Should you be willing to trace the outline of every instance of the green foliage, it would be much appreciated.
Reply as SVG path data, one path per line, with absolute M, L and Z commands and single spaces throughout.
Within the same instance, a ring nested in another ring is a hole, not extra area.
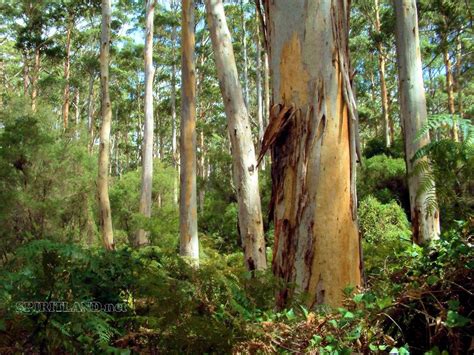
M 386 147 L 385 142 L 380 138 L 376 137 L 367 141 L 364 148 L 363 155 L 366 159 L 368 159 L 378 155 L 385 155 L 392 158 L 404 158 L 403 140 L 399 139 L 395 140 L 390 147 Z
M 451 228 L 455 220 L 466 220 L 474 213 L 474 201 L 472 197 L 472 181 L 474 181 L 474 126 L 468 121 L 446 115 L 431 116 L 418 134 L 418 139 L 430 131 L 440 130 L 446 125 L 451 126 L 455 123 L 459 125 L 462 139 L 459 143 L 448 139 L 433 140 L 416 152 L 413 158 L 416 162 L 413 173 L 421 176 L 422 186 L 419 192 L 427 195 L 427 206 L 432 211 L 436 208 L 440 208 L 442 228 Z
M 411 239 L 411 233 L 410 226 L 405 213 L 401 207 L 394 201 L 384 204 L 375 198 L 369 195 L 361 201 L 358 211 L 360 231 L 363 241 L 364 259 L 366 272 L 371 273 L 383 272 L 384 267 L 388 264 L 396 263 L 397 259 L 396 255 L 409 246 Z
M 26 108 L 23 100 L 12 102 L 9 110 L 2 112 L 0 120 L 3 125 L 0 131 L 0 220 L 2 227 L 0 231 L 0 245 L 8 251 L 19 244 L 32 240 L 50 237 L 81 242 L 85 241 L 84 235 L 94 236 L 94 223 L 90 213 L 90 201 L 94 200 L 93 184 L 96 167 L 95 161 L 74 138 L 66 136 L 58 137 L 52 129 L 51 112 L 47 108 L 34 114 Z
M 147 219 L 138 213 L 139 209 L 141 178 L 141 171 L 130 171 L 114 179 L 110 189 L 110 195 L 111 207 L 113 211 L 113 221 L 117 239 L 116 244 L 127 243 L 133 244 L 134 237 L 137 230 L 141 227 L 151 232 L 150 236 L 154 244 L 162 246 L 172 239 L 178 234 L 179 224 L 178 206 L 174 203 L 174 195 L 176 172 L 173 168 L 157 160 L 154 161 L 153 178 L 152 203 L 154 207 L 151 219 Z M 176 243 L 168 243 L 168 245 L 173 245 Z
M 384 155 L 377 155 L 365 160 L 363 166 L 359 168 L 357 186 L 358 196 L 361 201 L 367 196 L 371 195 L 375 197 L 382 203 L 388 203 L 393 200 L 397 201 L 406 211 L 409 211 L 409 206 L 408 191 L 406 183 L 406 166 L 404 160 L 400 158 L 391 158 Z
M 205 250 L 208 257 L 202 260 L 198 270 L 174 253 L 168 253 L 157 247 L 148 247 L 137 250 L 122 248 L 113 253 L 101 250 L 88 250 L 75 245 L 42 240 L 30 243 L 17 250 L 16 258 L 6 265 L 0 274 L 0 316 L 5 319 L 3 332 L 13 337 L 0 337 L 0 347 L 27 348 L 43 348 L 46 352 L 65 351 L 109 351 L 114 347 L 124 347 L 138 351 L 150 348 L 168 352 L 228 352 L 239 338 L 252 336 L 248 323 L 262 318 L 261 309 L 272 308 L 273 278 L 267 274 L 259 274 L 254 278 L 250 277 L 241 265 L 241 259 L 221 256 L 212 250 Z M 69 304 L 92 301 L 107 304 L 121 304 L 121 312 L 25 312 L 17 302 L 40 302 L 61 301 Z M 28 338 L 17 340 L 13 335 L 22 332 L 28 334 Z

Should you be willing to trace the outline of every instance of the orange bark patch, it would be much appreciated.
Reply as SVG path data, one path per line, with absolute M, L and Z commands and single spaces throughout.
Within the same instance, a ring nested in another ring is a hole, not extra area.
M 281 55 L 280 66 L 281 79 L 280 80 L 280 93 L 282 98 L 285 103 L 295 102 L 300 107 L 304 106 L 307 102 L 308 82 L 309 74 L 304 67 L 301 55 L 301 45 L 298 37 L 295 32 L 292 37 L 283 47 Z

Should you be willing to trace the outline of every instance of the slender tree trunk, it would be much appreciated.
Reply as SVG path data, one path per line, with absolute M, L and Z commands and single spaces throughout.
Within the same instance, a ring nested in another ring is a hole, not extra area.
M 31 95 L 31 103 L 32 111 L 34 112 L 36 111 L 38 92 L 38 84 L 41 66 L 41 58 L 40 53 L 41 55 L 40 47 L 36 45 L 34 53 L 34 63 L 33 74 L 31 82 L 31 88 L 32 86 Z
M 261 73 L 262 69 L 261 60 L 261 47 L 260 40 L 261 42 L 260 33 L 260 26 L 257 22 L 256 55 L 256 85 L 257 107 L 257 111 L 258 133 L 258 146 L 261 151 L 261 144 L 263 137 L 265 128 L 263 119 L 262 94 L 262 82 Z M 265 171 L 265 158 L 260 165 L 261 169 Z M 256 16 L 257 20 L 258 22 L 258 16 Z
M 26 98 L 28 95 L 28 89 L 30 85 L 29 67 L 28 56 L 26 49 L 23 53 L 23 83 L 24 97 Z
M 349 285 L 356 286 L 361 283 L 361 264 L 356 209 L 357 205 L 355 188 L 356 140 L 356 109 L 350 81 L 348 40 L 349 26 L 349 1 L 317 0 L 298 2 L 291 0 L 266 0 L 266 6 L 269 29 L 270 66 L 272 73 L 273 103 L 269 124 L 264 137 L 264 152 L 268 147 L 272 148 L 272 211 L 274 219 L 275 234 L 273 273 L 287 284 L 277 295 L 277 307 L 285 307 L 294 293 L 290 285 L 295 285 L 295 292 L 307 294 L 306 304 L 311 307 L 315 304 L 343 305 L 343 288 Z
M 98 192 L 100 216 L 100 227 L 105 248 L 108 250 L 114 250 L 114 245 L 112 219 L 109 197 L 109 190 L 108 175 L 110 160 L 110 136 L 112 116 L 112 110 L 109 91 L 109 63 L 110 41 L 111 7 L 111 0 L 102 0 L 102 25 L 100 55 L 101 87 L 101 109 L 102 123 L 100 131 L 100 140 L 98 170 Z
M 437 210 L 430 214 L 427 207 L 427 194 L 421 190 L 422 184 L 422 177 L 413 173 L 413 169 L 416 162 L 411 161 L 415 153 L 422 147 L 429 143 L 428 134 L 416 140 L 417 133 L 427 121 L 427 114 L 425 94 L 423 82 L 421 56 L 419 44 L 418 24 L 416 4 L 416 0 L 399 0 L 394 1 L 396 20 L 396 33 L 397 59 L 399 78 L 400 113 L 405 143 L 405 157 L 407 168 L 413 238 L 414 242 L 421 244 L 439 235 L 439 216 Z
M 267 51 L 264 49 L 263 57 L 264 73 L 264 109 L 263 120 L 265 129 L 268 126 L 270 118 L 270 77 L 269 60 Z M 264 157 L 262 161 L 263 166 L 267 165 L 266 164 L 267 157 Z
M 145 45 L 145 89 L 144 110 L 145 114 L 144 125 L 144 135 L 142 149 L 142 168 L 141 191 L 139 207 L 139 213 L 147 218 L 151 218 L 152 192 L 153 164 L 153 137 L 154 129 L 153 106 L 153 80 L 155 70 L 153 64 L 153 35 L 154 11 L 156 0 L 146 0 L 146 22 Z M 148 236 L 144 229 L 140 229 L 137 233 L 135 242 L 138 247 L 149 243 Z
M 179 168 L 179 153 L 177 147 L 177 131 L 176 108 L 176 65 L 174 59 L 176 56 L 176 52 L 175 47 L 177 34 L 176 33 L 176 26 L 173 26 L 172 33 L 172 47 L 173 61 L 172 65 L 171 88 L 171 104 L 172 126 L 172 149 L 173 165 L 176 170 L 180 169 Z M 173 200 L 176 205 L 178 204 L 178 196 L 179 192 L 178 187 L 178 180 L 179 172 L 174 179 L 173 194 Z
M 197 230 L 196 174 L 196 78 L 194 58 L 195 44 L 194 21 L 194 0 L 182 0 L 182 84 L 180 151 L 181 164 L 180 179 L 180 255 L 190 257 L 196 265 L 199 261 L 199 246 Z
M 462 43 L 460 37 L 461 36 L 458 36 L 456 48 L 456 78 L 455 82 L 456 86 L 457 96 L 458 112 L 461 119 L 463 118 L 463 113 L 462 84 Z
M 94 107 L 93 103 L 94 97 L 94 83 L 95 75 L 92 71 L 90 74 L 89 83 L 88 97 L 87 108 L 87 117 L 88 139 L 88 150 L 90 154 L 92 151 L 93 146 L 94 142 Z
M 257 166 L 247 110 L 242 93 L 242 88 L 239 81 L 231 39 L 225 16 L 222 0 L 205 0 L 208 26 L 209 26 L 221 92 L 223 97 L 226 115 L 228 120 L 228 128 L 232 148 L 234 181 L 236 188 L 237 198 L 239 209 L 238 213 L 240 233 L 244 250 L 245 262 L 249 271 L 266 269 L 266 255 L 258 180 Z
M 70 102 L 70 82 L 69 84 L 70 76 L 70 63 L 71 41 L 71 35 L 74 23 L 72 16 L 70 16 L 68 22 L 66 33 L 66 56 L 64 66 L 64 77 L 65 85 L 63 95 L 63 105 L 62 109 L 63 123 L 63 127 L 65 131 L 68 127 Z
M 264 123 L 265 127 L 269 124 L 270 110 L 270 77 L 269 60 L 267 51 L 264 51 L 263 57 L 264 71 L 264 106 L 265 108 L 263 117 L 264 119 Z
M 244 78 L 244 101 L 247 108 L 248 109 L 249 90 L 248 85 L 248 60 L 247 47 L 246 24 L 245 15 L 244 0 L 240 0 L 241 14 L 242 29 L 243 33 L 242 38 L 243 52 L 244 66 L 243 70 Z
M 455 110 L 454 85 L 453 74 L 451 62 L 449 55 L 448 44 L 446 39 L 445 43 L 445 47 L 443 51 L 443 55 L 445 67 L 446 77 L 446 89 L 448 97 L 448 111 L 450 115 L 454 118 Z M 453 121 L 453 126 L 451 129 L 451 136 L 453 140 L 457 142 L 459 141 L 457 124 Z
M 379 39 L 377 42 L 378 58 L 379 67 L 380 85 L 381 94 L 382 110 L 384 133 L 384 140 L 386 148 L 391 146 L 390 123 L 387 88 L 386 86 L 385 73 L 385 50 L 382 43 Z M 380 20 L 379 7 L 379 0 L 375 0 L 375 28 L 378 34 L 381 30 Z
M 80 92 L 78 86 L 75 90 L 74 97 L 75 117 L 75 121 L 76 137 L 79 138 L 79 134 L 80 114 Z
M 199 211 L 203 211 L 204 206 L 205 194 L 205 189 L 204 187 L 206 178 L 205 155 L 205 148 L 204 133 L 202 129 L 199 133 L 199 147 L 200 151 L 199 164 L 199 169 L 198 167 L 199 175 L 201 180 L 201 184 L 198 192 L 199 202 Z

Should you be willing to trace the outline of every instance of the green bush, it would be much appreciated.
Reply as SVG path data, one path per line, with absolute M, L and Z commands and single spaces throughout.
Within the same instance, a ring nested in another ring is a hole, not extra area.
M 397 262 L 397 254 L 410 245 L 410 238 L 411 234 L 410 225 L 402 208 L 394 201 L 383 205 L 379 200 L 369 195 L 361 201 L 358 211 L 360 230 L 363 242 L 365 268 L 368 273 L 380 272 L 387 263 L 393 263 Z
M 408 191 L 406 181 L 406 168 L 404 160 L 399 158 L 391 158 L 384 155 L 377 155 L 365 160 L 363 165 L 359 169 L 357 188 L 359 200 L 363 200 L 367 196 L 371 195 L 377 198 L 381 203 L 388 203 L 393 200 L 397 201 L 409 215 L 409 202 Z
M 139 214 L 140 187 L 141 185 L 141 172 L 137 170 L 125 173 L 120 178 L 115 178 L 111 185 L 110 192 L 110 197 L 114 229 L 117 236 L 116 240 L 116 244 L 130 243 L 132 246 L 136 230 L 141 227 L 150 232 L 150 238 L 154 244 L 158 243 L 163 247 L 165 241 L 177 240 L 177 236 L 179 231 L 179 220 L 178 207 L 173 201 L 174 181 L 176 177 L 176 173 L 174 169 L 157 160 L 154 163 L 153 176 L 152 205 L 152 217 L 148 219 Z M 176 243 L 172 243 L 173 247 Z
M 52 112 L 46 109 L 33 113 L 23 101 L 13 101 L 9 110 L 3 111 L 0 115 L 0 222 L 2 226 L 0 232 L 0 249 L 10 251 L 15 247 L 28 241 L 54 237 L 59 240 L 66 240 L 84 243 L 94 239 L 96 229 L 92 210 L 95 199 L 94 182 L 96 175 L 96 159 L 88 154 L 82 141 L 74 137 L 55 133 Z
M 363 156 L 368 159 L 374 156 L 381 155 L 385 155 L 389 156 L 393 158 L 403 158 L 404 156 L 403 139 L 396 139 L 391 146 L 387 148 L 383 139 L 375 136 L 375 138 L 368 140 L 364 147 Z

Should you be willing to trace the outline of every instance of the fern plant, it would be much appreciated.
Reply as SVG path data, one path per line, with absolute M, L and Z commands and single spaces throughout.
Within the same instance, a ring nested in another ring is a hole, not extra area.
M 472 191 L 474 187 L 473 183 L 474 161 L 474 126 L 469 120 L 463 119 L 456 115 L 441 114 L 429 117 L 428 121 L 419 131 L 416 139 L 420 139 L 431 131 L 435 131 L 444 127 L 458 125 L 462 139 L 459 143 L 449 139 L 441 139 L 432 141 L 418 150 L 411 160 L 416 162 L 412 173 L 421 177 L 421 187 L 417 194 L 426 194 L 425 204 L 430 213 L 439 208 L 443 216 L 442 223 L 446 225 L 451 223 L 455 220 L 466 219 L 472 214 L 474 203 Z

